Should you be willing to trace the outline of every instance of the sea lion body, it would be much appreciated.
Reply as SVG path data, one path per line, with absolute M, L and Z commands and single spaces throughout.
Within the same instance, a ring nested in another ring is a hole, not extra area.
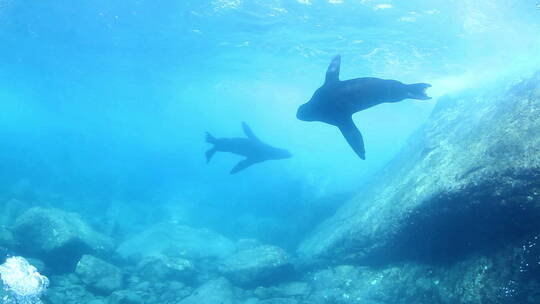
M 357 112 L 362 111 L 382 103 L 393 103 L 408 99 L 417 99 L 424 100 L 431 99 L 424 93 L 431 85 L 425 83 L 405 84 L 395 80 L 380 79 L 371 77 L 359 78 L 343 81 L 339 81 L 340 64 L 341 60 L 339 54 L 332 61 L 327 71 L 324 85 L 317 89 L 310 100 L 298 108 L 297 118 L 304 121 L 321 121 L 338 127 L 352 148 L 361 158 L 365 160 L 365 152 L 363 138 L 352 120 L 352 115 Z
M 292 157 L 291 153 L 289 151 L 271 146 L 263 142 L 255 136 L 250 127 L 246 123 L 242 123 L 242 127 L 247 137 L 245 138 L 216 138 L 207 132 L 206 137 L 206 141 L 214 146 L 206 152 L 207 162 L 210 162 L 211 159 L 216 152 L 227 152 L 247 157 L 240 162 L 231 170 L 231 175 L 245 169 L 253 164 L 269 160 L 273 160 L 284 159 Z

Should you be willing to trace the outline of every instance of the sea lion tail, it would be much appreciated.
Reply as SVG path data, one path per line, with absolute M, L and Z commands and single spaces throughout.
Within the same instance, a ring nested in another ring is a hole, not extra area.
M 206 132 L 206 142 L 208 143 L 215 144 L 216 142 L 216 138 L 208 132 Z
M 206 157 L 207 163 L 209 163 L 214 154 L 218 151 L 217 150 L 214 145 L 214 147 L 206 151 L 205 155 Z M 217 140 L 215 137 L 208 132 L 206 132 L 206 142 L 212 144 L 216 145 Z
M 411 84 L 407 85 L 407 97 L 413 99 L 424 100 L 428 100 L 432 98 L 428 96 L 427 95 L 425 91 L 427 89 L 431 87 L 431 85 L 426 83 L 417 83 L 415 84 Z

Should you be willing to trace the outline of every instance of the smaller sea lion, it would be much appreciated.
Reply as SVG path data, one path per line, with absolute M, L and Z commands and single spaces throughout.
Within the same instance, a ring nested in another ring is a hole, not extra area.
M 244 122 L 242 122 L 242 128 L 247 138 L 216 138 L 207 132 L 206 137 L 207 142 L 215 146 L 206 152 L 207 164 L 216 152 L 228 152 L 240 155 L 247 157 L 238 163 L 229 173 L 234 174 L 245 169 L 251 165 L 269 160 L 287 159 L 293 156 L 289 151 L 271 146 L 263 142 L 255 136 L 250 127 Z

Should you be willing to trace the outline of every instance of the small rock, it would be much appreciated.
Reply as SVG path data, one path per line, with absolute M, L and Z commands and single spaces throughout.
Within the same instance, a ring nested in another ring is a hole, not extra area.
M 237 286 L 249 288 L 282 282 L 292 270 L 292 266 L 290 263 L 288 254 L 282 249 L 278 247 L 269 245 L 262 245 L 253 248 L 240 251 L 229 257 L 223 261 L 219 268 L 221 272 Z
M 83 254 L 104 254 L 112 251 L 113 247 L 113 243 L 111 239 L 95 231 L 88 225 L 77 215 L 73 213 L 69 213 L 56 209 L 49 209 L 36 207 L 28 210 L 17 219 L 13 229 L 16 242 L 23 253 L 35 256 L 41 259 L 56 272 L 72 272 L 77 262 Z
M 182 299 L 186 298 L 192 294 L 193 290 L 192 288 L 186 287 L 183 283 L 175 281 L 170 281 L 164 288 L 162 292 L 160 292 L 160 303 L 177 303 Z
M 305 282 L 289 282 L 277 286 L 267 287 L 259 287 L 254 290 L 254 294 L 260 299 L 283 298 L 301 298 L 306 296 L 311 293 L 311 288 L 309 284 Z
M 210 281 L 200 287 L 194 291 L 192 295 L 179 302 L 179 304 L 235 304 L 236 302 L 233 290 L 233 286 L 224 278 L 220 278 L 215 280 Z
M 99 259 L 89 255 L 84 255 L 77 265 L 75 272 L 86 285 L 91 289 L 101 293 L 108 294 L 112 293 L 113 291 L 121 289 L 123 284 L 123 278 L 121 270 L 117 267 Z
M 112 294 L 108 299 L 108 304 L 141 304 L 145 303 L 143 299 L 140 295 L 135 292 L 128 290 L 119 290 L 121 291 L 116 291 L 112 293 Z
M 146 257 L 138 264 L 137 269 L 138 273 L 146 280 L 154 281 L 161 280 L 193 281 L 195 276 L 195 268 L 191 262 L 182 258 L 173 258 L 162 256 L 157 257 Z
M 71 304 L 90 303 L 95 300 L 100 300 L 96 296 L 92 294 L 83 287 L 79 279 L 75 275 L 69 274 L 71 275 L 54 276 L 50 278 L 51 286 L 44 297 L 45 303 L 58 304 Z

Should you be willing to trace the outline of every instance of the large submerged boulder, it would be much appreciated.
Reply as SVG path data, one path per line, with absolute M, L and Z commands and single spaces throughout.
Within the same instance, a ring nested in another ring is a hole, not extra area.
M 255 287 L 283 281 L 286 280 L 292 269 L 291 263 L 288 254 L 282 249 L 278 247 L 269 245 L 260 245 L 252 248 L 248 248 L 237 252 L 223 261 L 219 268 L 221 272 L 237 286 L 244 287 Z
M 20 250 L 27 255 L 37 257 L 43 260 L 47 265 L 51 269 L 58 272 L 73 271 L 77 262 L 83 254 L 87 254 L 104 255 L 113 251 L 114 245 L 112 239 L 94 230 L 76 214 L 66 212 L 56 209 L 51 209 L 36 207 L 30 209 L 17 218 L 13 227 L 13 231 L 16 242 Z
M 185 258 L 190 260 L 211 259 L 218 259 L 226 257 L 234 252 L 235 246 L 233 242 L 221 235 L 207 229 L 197 229 L 186 226 L 169 223 L 162 223 L 154 226 L 131 238 L 122 243 L 117 250 L 120 255 L 127 259 L 166 255 L 168 256 Z
M 358 196 L 347 203 L 333 216 L 323 223 L 299 246 L 298 253 L 306 263 L 351 263 L 370 264 L 412 259 L 427 262 L 441 262 L 460 259 L 471 254 L 496 250 L 510 243 L 516 244 L 540 230 L 540 73 L 530 79 L 509 85 L 493 85 L 479 93 L 479 89 L 456 96 L 441 98 L 426 124 L 414 134 L 402 151 L 371 183 L 362 187 Z

